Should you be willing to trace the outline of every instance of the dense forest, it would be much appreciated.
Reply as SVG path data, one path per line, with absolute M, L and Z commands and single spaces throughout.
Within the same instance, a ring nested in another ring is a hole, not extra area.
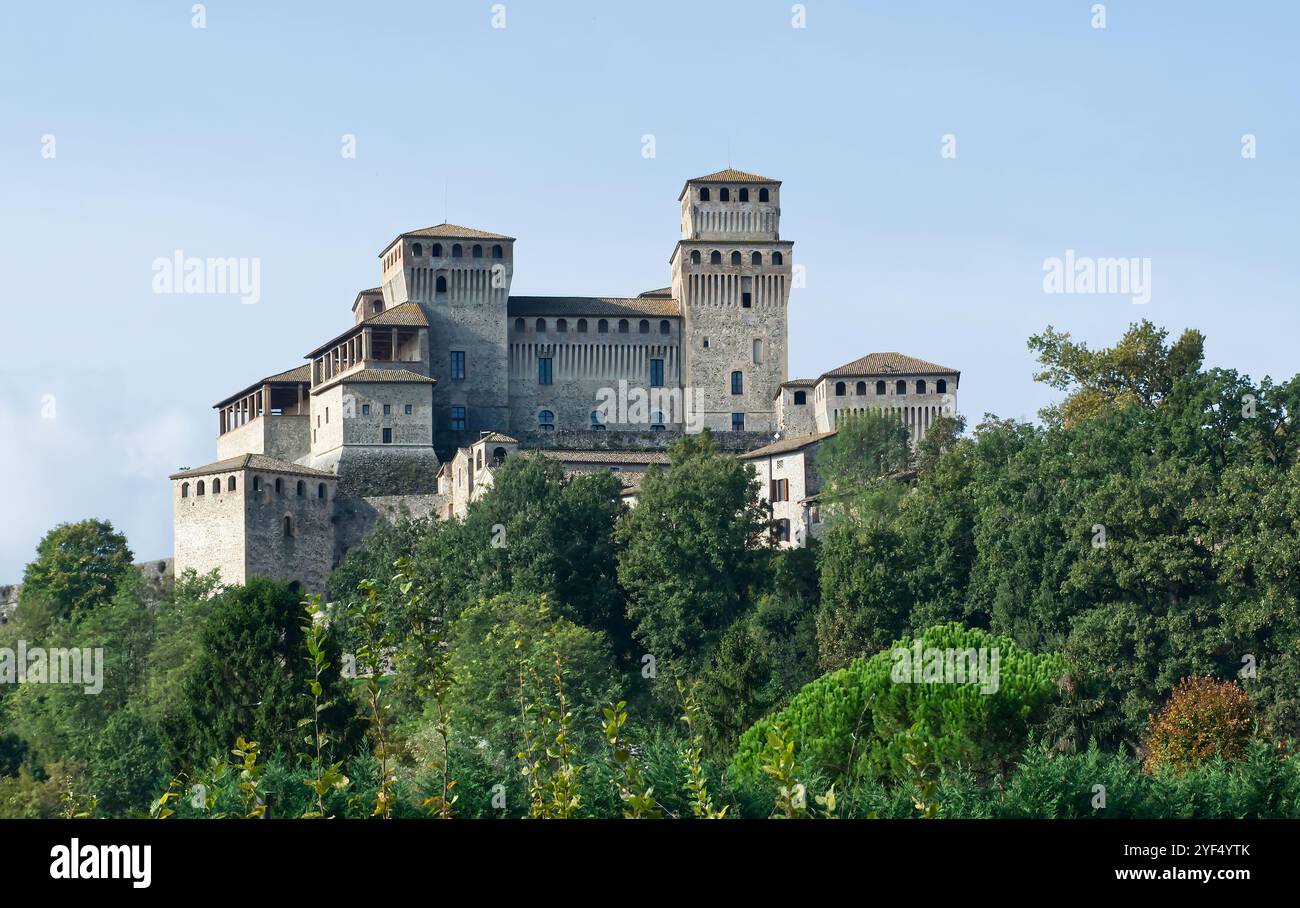
M 1203 365 L 1203 337 L 1191 330 L 1176 338 L 1143 321 L 1108 348 L 1092 349 L 1049 327 L 1028 344 L 1060 400 L 1035 423 L 943 418 L 914 451 L 897 421 L 875 414 L 848 421 L 818 452 L 826 533 L 806 549 L 774 550 L 753 472 L 703 434 L 676 441 L 668 468 L 646 474 L 636 507 L 623 506 L 613 474 L 565 475 L 556 461 L 521 454 L 497 470 L 494 487 L 459 521 L 406 520 L 381 526 L 333 572 L 326 595 L 307 598 L 265 579 L 234 588 L 192 573 L 161 589 L 139 577 L 126 538 L 95 519 L 50 530 L 26 571 L 16 617 L 0 629 L 0 652 L 26 646 L 103 648 L 102 692 L 55 684 L 0 684 L 0 816 L 577 818 L 581 817 L 1300 817 L 1300 760 L 1290 749 L 1300 725 L 1300 376 L 1281 384 Z M 899 653 L 993 653 L 997 681 L 902 673 Z

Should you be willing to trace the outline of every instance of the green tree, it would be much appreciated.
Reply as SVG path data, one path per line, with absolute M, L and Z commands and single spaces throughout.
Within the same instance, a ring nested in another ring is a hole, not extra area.
M 116 532 L 108 521 L 89 519 L 74 523 L 61 524 L 45 534 L 37 549 L 37 558 L 25 568 L 18 610 L 42 610 L 51 618 L 69 617 L 112 599 L 119 584 L 131 569 L 133 555 L 124 536 Z

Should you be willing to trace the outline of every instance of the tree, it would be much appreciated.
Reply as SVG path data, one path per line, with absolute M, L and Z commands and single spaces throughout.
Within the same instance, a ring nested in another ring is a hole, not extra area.
M 1255 715 L 1245 692 L 1233 682 L 1204 677 L 1189 677 L 1180 681 L 1163 710 L 1152 716 L 1146 739 L 1144 768 L 1150 773 L 1167 764 L 1180 774 L 1215 758 L 1231 762 L 1245 759 L 1248 745 L 1254 733 Z
M 37 558 L 25 568 L 18 609 L 47 609 L 51 618 L 71 616 L 112 599 L 121 580 L 131 568 L 133 555 L 124 536 L 116 532 L 108 521 L 89 519 L 74 523 L 60 524 L 46 534 L 37 548 Z
M 752 568 L 750 550 L 757 545 L 764 523 L 753 472 L 747 464 L 720 452 L 708 432 L 678 440 L 670 450 L 671 466 L 666 470 L 645 473 L 638 502 L 617 524 L 616 537 L 623 548 L 618 557 L 618 578 L 628 596 L 627 614 L 635 624 L 634 636 L 660 661 L 674 662 L 683 674 L 694 674 L 718 639 L 743 608 Z
M 851 416 L 839 422 L 835 435 L 822 442 L 816 456 L 815 467 L 827 490 L 823 494 L 832 499 L 851 497 L 880 479 L 907 470 L 912 454 L 907 427 L 896 416 L 868 411 L 864 414 Z

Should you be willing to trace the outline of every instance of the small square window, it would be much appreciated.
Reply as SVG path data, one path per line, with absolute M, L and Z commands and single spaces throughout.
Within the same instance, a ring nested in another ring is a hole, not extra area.
M 385 444 L 392 444 L 392 428 L 383 428 L 382 433 L 382 442 Z
M 404 413 L 407 415 L 411 415 L 413 412 L 413 405 L 407 403 L 404 407 Z
M 362 415 L 366 416 L 370 415 L 370 404 L 366 403 L 362 405 Z
M 383 415 L 388 416 L 386 415 L 391 415 L 391 404 L 383 404 Z

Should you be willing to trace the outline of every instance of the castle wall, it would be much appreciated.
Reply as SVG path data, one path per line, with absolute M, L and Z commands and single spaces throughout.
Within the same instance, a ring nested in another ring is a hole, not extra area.
M 245 454 L 263 454 L 292 462 L 307 456 L 310 451 L 310 417 L 305 416 L 262 416 L 218 436 L 217 461 Z
M 786 437 L 814 434 L 819 431 L 824 431 L 818 427 L 815 387 L 791 388 L 782 388 L 778 401 L 777 428 Z M 794 397 L 796 391 L 803 391 L 805 395 L 805 404 L 795 404 Z
M 242 472 L 173 481 L 174 535 L 174 570 L 178 575 L 191 568 L 202 574 L 218 568 L 222 582 L 228 585 L 243 584 L 246 580 L 245 499 L 250 492 Z M 212 481 L 220 478 L 223 490 L 219 495 L 212 492 Z M 205 494 L 197 495 L 198 482 L 204 483 Z M 234 493 L 229 490 L 232 477 L 237 485 Z M 181 494 L 188 485 L 188 495 Z
M 957 375 L 927 375 L 891 376 L 885 380 L 886 394 L 876 394 L 877 376 L 861 379 L 829 376 L 817 385 L 814 403 L 818 431 L 834 430 L 841 420 L 849 416 L 873 412 L 887 413 L 898 417 L 908 429 L 913 444 L 918 443 L 936 419 L 945 413 L 955 412 Z M 925 378 L 927 389 L 935 388 L 935 379 L 946 378 L 948 391 L 942 394 L 932 391 L 917 394 L 914 390 L 917 378 Z M 838 381 L 845 381 L 845 394 L 841 396 L 834 393 Z M 896 392 L 896 383 L 903 380 L 909 390 L 903 393 Z M 865 381 L 865 394 L 856 393 L 858 381 Z
M 281 476 L 280 490 L 276 491 L 274 474 L 261 474 L 260 491 L 253 492 L 250 480 L 244 527 L 246 546 L 246 578 L 265 577 L 288 583 L 298 582 L 305 592 L 324 592 L 326 580 L 334 565 L 333 481 L 314 477 Z

